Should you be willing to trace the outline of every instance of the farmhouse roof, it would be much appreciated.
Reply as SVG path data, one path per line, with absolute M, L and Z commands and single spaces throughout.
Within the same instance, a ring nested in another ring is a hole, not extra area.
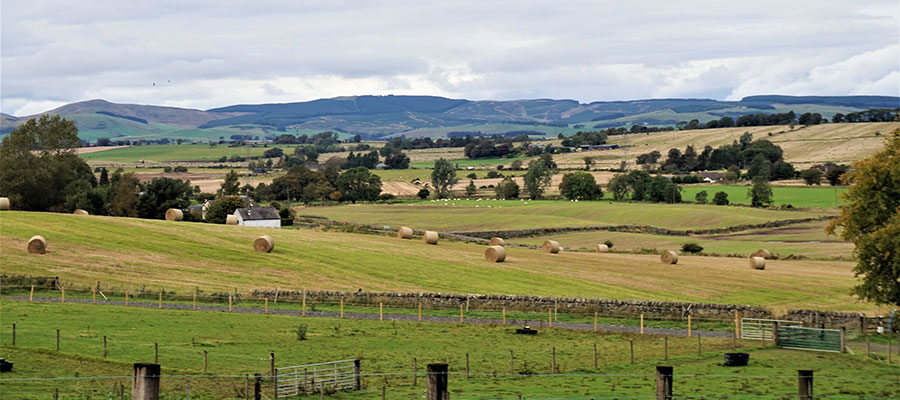
M 698 172 L 695 174 L 702 178 L 709 178 L 715 180 L 719 180 L 723 178 L 724 174 L 720 172 Z
M 278 212 L 274 207 L 253 207 L 251 208 L 239 208 L 235 210 L 235 215 L 239 215 L 244 220 L 263 220 L 280 219 Z

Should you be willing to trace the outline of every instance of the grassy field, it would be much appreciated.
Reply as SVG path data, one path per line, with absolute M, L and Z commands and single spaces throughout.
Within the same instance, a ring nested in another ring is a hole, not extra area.
M 83 217 L 65 214 L 3 212 L 0 261 L 7 275 L 61 276 L 64 285 L 88 286 L 99 280 L 109 288 L 190 291 L 197 285 L 206 292 L 274 288 L 388 291 L 511 294 L 706 302 L 759 305 L 779 312 L 791 307 L 882 313 L 888 308 L 859 302 L 849 294 L 855 282 L 851 262 L 798 260 L 794 261 L 770 260 L 765 271 L 748 270 L 745 259 L 692 256 L 682 256 L 677 265 L 662 265 L 657 255 L 609 254 L 566 252 L 554 256 L 527 249 L 509 248 L 507 262 L 492 265 L 483 260 L 483 246 L 443 241 L 436 248 L 415 240 L 398 240 L 391 235 L 381 236 L 307 230 L 269 229 L 93 216 Z M 24 249 L 28 238 L 39 233 L 49 241 L 47 255 L 28 255 Z M 262 234 L 272 235 L 277 246 L 271 254 L 252 252 L 252 240 Z
M 506 230 L 552 227 L 570 227 L 616 224 L 648 225 L 671 229 L 693 229 L 716 228 L 778 220 L 817 217 L 826 214 L 818 211 L 785 211 L 739 207 L 726 207 L 709 205 L 606 202 L 531 201 L 523 200 L 459 200 L 434 202 L 427 201 L 390 205 L 347 205 L 305 208 L 297 209 L 299 215 L 323 216 L 334 220 L 394 226 L 407 225 L 417 228 L 444 231 Z
M 593 251 L 596 245 L 609 240 L 615 244 L 613 250 L 636 251 L 643 249 L 680 249 L 684 243 L 696 243 L 702 246 L 705 253 L 722 254 L 738 254 L 745 256 L 761 248 L 766 248 L 782 258 L 791 255 L 812 258 L 832 258 L 837 257 L 851 259 L 854 247 L 852 243 L 843 241 L 835 236 L 829 236 L 824 233 L 825 222 L 817 222 L 773 228 L 760 229 L 719 235 L 669 236 L 638 233 L 600 231 L 594 232 L 575 232 L 537 237 L 518 238 L 508 239 L 514 243 L 539 245 L 548 239 L 557 241 L 565 248 Z
M 72 304 L 32 304 L 4 300 L 4 322 L 0 330 L 1 352 L 16 363 L 13 372 L 4 374 L 4 379 L 80 376 L 78 380 L 40 380 L 11 382 L 0 380 L 0 390 L 7 396 L 26 399 L 50 398 L 54 387 L 66 398 L 104 397 L 117 383 L 129 387 L 132 362 L 153 362 L 153 343 L 159 343 L 159 361 L 163 369 L 162 392 L 172 398 L 184 396 L 190 380 L 192 398 L 241 398 L 245 374 L 267 373 L 269 352 L 276 354 L 276 367 L 352 358 L 361 359 L 364 391 L 338 394 L 336 398 L 379 398 L 382 384 L 389 399 L 420 397 L 426 386 L 421 374 L 417 386 L 412 386 L 412 359 L 417 358 L 419 375 L 430 362 L 449 363 L 451 390 L 456 398 L 484 397 L 499 398 L 567 398 L 589 396 L 644 396 L 653 395 L 655 366 L 663 363 L 675 367 L 677 394 L 706 396 L 732 394 L 756 395 L 787 394 L 796 392 L 796 369 L 814 369 L 816 378 L 816 394 L 889 397 L 895 394 L 896 368 L 884 362 L 846 355 L 759 348 L 759 343 L 741 342 L 742 350 L 752 354 L 748 367 L 728 368 L 721 366 L 722 354 L 733 346 L 730 340 L 702 338 L 702 353 L 698 355 L 696 338 L 668 338 L 668 361 L 664 361 L 664 342 L 660 336 L 578 332 L 545 328 L 536 336 L 514 335 L 509 327 L 387 321 L 368 321 L 271 315 L 251 315 L 216 312 L 163 310 Z M 222 378 L 184 377 L 203 373 L 203 351 L 209 354 L 206 374 Z M 302 324 L 307 328 L 307 340 L 297 341 L 296 328 Z M 548 376 L 554 351 L 560 376 Z M 16 322 L 16 346 L 11 346 L 10 323 Z M 102 336 L 108 337 L 107 358 L 102 357 Z M 60 352 L 55 351 L 55 330 L 60 329 Z M 630 364 L 629 341 L 634 343 L 635 364 Z M 509 373 L 509 350 L 514 354 L 513 376 Z M 593 348 L 597 345 L 598 367 L 593 366 Z M 472 376 L 465 378 L 466 354 Z M 94 380 L 90 376 L 113 377 Z
M 204 144 L 188 144 L 176 145 L 167 145 L 135 146 L 134 147 L 120 148 L 80 155 L 85 161 L 102 162 L 138 163 L 142 160 L 146 163 L 185 161 L 215 161 L 224 156 L 229 157 L 235 155 L 243 157 L 261 156 L 267 150 L 276 146 L 264 147 L 260 146 L 254 147 L 247 146 L 237 147 L 229 147 L 225 145 L 218 145 L 214 147 Z M 293 151 L 291 146 L 279 145 L 280 148 L 285 149 L 289 152 Z
M 826 185 L 824 186 L 803 187 L 783 186 L 772 186 L 773 196 L 773 205 L 779 206 L 788 204 L 794 207 L 817 208 L 836 208 L 842 203 L 840 195 L 847 187 L 834 187 Z M 722 191 L 726 193 L 730 202 L 737 204 L 750 204 L 750 198 L 746 195 L 751 186 L 735 185 L 689 185 L 682 187 L 682 197 L 684 201 L 694 201 L 696 193 L 705 190 L 708 194 L 708 201 L 711 201 L 716 192 Z

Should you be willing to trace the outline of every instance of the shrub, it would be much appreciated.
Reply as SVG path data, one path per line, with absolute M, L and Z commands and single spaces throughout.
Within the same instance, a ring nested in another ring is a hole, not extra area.
M 378 196 L 378 200 L 383 201 L 388 201 L 395 200 L 396 198 L 396 196 L 390 193 L 382 193 Z
M 426 188 L 422 188 L 417 194 L 417 196 L 421 199 L 425 199 L 429 197 L 430 193 L 430 191 Z
M 611 240 L 606 240 L 604 243 L 607 247 L 611 249 L 613 246 L 613 242 L 609 241 Z
M 691 242 L 689 243 L 684 243 L 681 248 L 682 252 L 690 253 L 694 254 L 702 252 L 703 248 L 703 247 L 696 243 Z
M 177 166 L 173 168 L 173 172 L 180 173 L 184 173 L 188 172 L 188 171 L 187 167 L 181 166 Z
M 477 174 L 473 172 L 466 175 L 467 178 L 472 179 L 477 179 Z
M 297 327 L 295 331 L 297 338 L 298 341 L 306 340 L 307 338 L 307 325 L 303 323 L 302 323 L 297 326 Z
M 695 201 L 700 204 L 704 204 L 707 203 L 708 199 L 708 195 L 707 191 L 704 190 L 699 192 L 695 195 Z
M 173 169 L 169 166 L 167 166 L 163 168 L 163 172 L 166 173 L 171 173 Z
M 714 195 L 713 200 L 713 204 L 718 205 L 728 205 L 729 203 L 728 197 L 727 193 L 720 191 Z
M 488 171 L 487 175 L 488 176 L 486 177 L 491 179 L 500 177 L 503 176 L 496 171 L 492 170 L 493 171 Z

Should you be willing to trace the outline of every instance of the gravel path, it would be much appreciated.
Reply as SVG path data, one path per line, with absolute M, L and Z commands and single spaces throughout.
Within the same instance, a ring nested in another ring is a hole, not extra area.
M 688 336 L 687 329 L 645 327 L 644 332 L 649 334 L 675 336 Z M 599 331 L 612 332 L 639 333 L 641 328 L 635 326 L 601 325 L 597 326 Z M 585 331 L 591 331 L 595 327 L 590 323 L 553 322 L 554 327 Z M 529 325 L 535 328 L 542 328 L 547 325 L 547 321 L 541 320 L 518 320 L 507 318 L 507 325 L 514 326 L 520 326 Z M 703 337 L 731 338 L 734 334 L 729 331 L 696 330 L 692 332 Z M 423 315 L 422 320 L 426 322 L 459 323 L 459 317 Z M 378 314 L 344 312 L 344 319 L 375 320 L 379 318 Z M 491 325 L 501 325 L 503 320 L 486 318 L 465 318 L 464 323 Z M 384 314 L 384 320 L 409 321 L 417 321 L 417 315 L 407 314 Z M 312 311 L 306 311 L 306 317 L 338 318 L 340 312 Z M 232 312 L 251 314 L 264 314 L 265 310 L 261 308 L 232 307 Z M 162 309 L 193 310 L 193 304 L 163 303 Z M 128 307 L 159 308 L 159 303 L 153 302 L 129 301 Z M 197 305 L 197 310 L 228 312 L 228 306 Z M 269 309 L 270 314 L 301 316 L 301 312 L 297 310 Z M 114 305 L 125 306 L 125 301 L 98 300 L 96 304 L 105 305 Z M 61 301 L 57 298 L 34 297 L 34 301 L 52 303 Z M 28 301 L 28 296 L 3 296 L 3 300 Z M 65 302 L 90 304 L 93 300 L 85 299 L 67 299 Z

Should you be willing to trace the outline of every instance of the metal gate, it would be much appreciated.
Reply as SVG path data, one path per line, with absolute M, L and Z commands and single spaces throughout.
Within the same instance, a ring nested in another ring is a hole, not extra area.
M 777 345 L 784 348 L 832 352 L 841 352 L 841 331 L 837 329 L 806 328 L 797 326 L 779 326 Z
M 275 384 L 276 390 L 276 398 L 283 398 L 319 392 L 334 392 L 344 390 L 360 390 L 360 361 L 352 360 L 347 360 L 310 364 L 286 367 L 276 368 Z
M 773 341 L 774 337 L 773 335 L 774 325 L 777 321 L 779 328 L 791 326 L 799 326 L 803 323 L 796 321 L 768 319 L 764 319 L 742 318 L 740 326 L 740 339 L 757 340 Z

